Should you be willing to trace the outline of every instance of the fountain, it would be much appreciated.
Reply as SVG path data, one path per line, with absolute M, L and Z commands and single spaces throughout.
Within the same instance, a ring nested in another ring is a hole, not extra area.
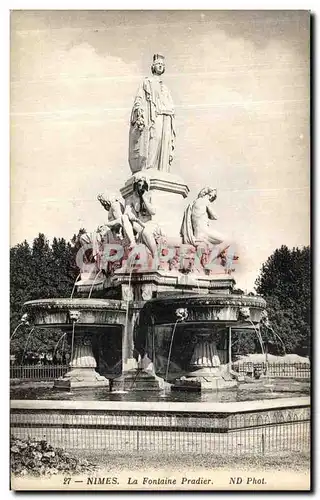
M 24 306 L 29 322 L 35 326 L 60 328 L 71 346 L 70 371 L 54 383 L 56 387 L 62 389 L 105 387 L 120 391 L 160 391 L 169 384 L 173 390 L 214 390 L 233 387 L 238 383 L 231 365 L 232 328 L 257 330 L 266 304 L 261 297 L 233 295 L 235 281 L 232 275 L 237 258 L 232 242 L 216 231 L 213 205 L 217 197 L 217 189 L 205 186 L 192 201 L 185 206 L 189 191 L 187 184 L 171 172 L 175 138 L 173 106 L 169 90 L 164 86 L 160 77 L 164 71 L 163 57 L 156 53 L 152 67 L 153 76 L 144 80 L 134 102 L 130 123 L 129 162 L 132 174 L 120 189 L 121 195 L 99 195 L 98 200 L 108 214 L 108 220 L 95 232 L 81 235 L 80 242 L 82 246 L 77 258 L 80 273 L 75 282 L 70 298 L 42 299 L 27 302 Z M 110 367 L 121 367 L 121 373 L 113 373 Z
M 164 69 L 162 56 L 154 55 L 153 77 L 144 79 L 135 100 L 130 121 L 129 162 L 132 174 L 120 189 L 120 194 L 98 194 L 98 201 L 107 213 L 107 220 L 94 232 L 81 234 L 77 263 L 80 271 L 69 297 L 33 300 L 25 303 L 22 319 L 12 336 L 16 335 L 22 325 L 60 330 L 55 350 L 61 342 L 69 344 L 71 356 L 68 373 L 52 382 L 13 385 L 11 393 L 10 422 L 12 436 L 19 440 L 41 440 L 55 447 L 103 457 L 117 454 L 130 457 L 130 463 L 158 455 L 160 464 L 165 455 L 173 453 L 173 463 L 182 463 L 186 454 L 215 456 L 211 463 L 219 463 L 221 454 L 261 457 L 284 452 L 308 452 L 310 445 L 310 401 L 305 383 L 295 388 L 271 380 L 270 374 L 256 381 L 232 370 L 232 344 L 238 332 L 255 335 L 267 362 L 267 355 L 260 332 L 260 323 L 270 329 L 265 312 L 266 302 L 258 296 L 236 294 L 233 273 L 238 257 L 231 241 L 215 229 L 217 217 L 213 209 L 218 190 L 205 186 L 189 201 L 189 188 L 183 180 L 171 172 L 175 142 L 174 115 L 170 94 L 160 78 Z M 30 329 L 25 349 L 32 334 Z M 94 472 L 88 468 L 87 477 Z

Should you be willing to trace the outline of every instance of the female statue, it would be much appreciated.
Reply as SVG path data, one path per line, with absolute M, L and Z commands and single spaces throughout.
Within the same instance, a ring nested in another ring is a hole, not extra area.
M 140 86 L 136 95 L 131 115 L 129 139 L 129 164 L 133 173 L 147 169 L 155 169 L 168 172 L 173 159 L 173 154 L 175 138 L 174 123 L 174 109 L 171 95 L 168 89 L 162 82 L 162 76 L 165 70 L 164 57 L 156 53 L 153 58 L 153 63 L 151 69 L 152 73 L 152 77 L 146 77 Z

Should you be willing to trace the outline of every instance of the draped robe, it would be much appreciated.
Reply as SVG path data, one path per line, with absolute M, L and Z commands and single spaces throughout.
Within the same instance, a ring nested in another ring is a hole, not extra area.
M 154 169 L 169 172 L 173 156 L 175 138 L 174 121 L 174 109 L 171 95 L 168 89 L 162 82 L 161 77 L 155 76 L 145 78 L 138 90 L 134 103 L 131 115 L 129 139 L 129 163 L 133 173 L 146 169 Z M 136 123 L 138 110 L 142 110 L 145 126 L 143 130 L 139 130 Z

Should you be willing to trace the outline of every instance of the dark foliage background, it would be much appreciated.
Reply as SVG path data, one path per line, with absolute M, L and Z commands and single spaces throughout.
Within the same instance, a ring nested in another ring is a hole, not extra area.
M 296 353 L 302 355 L 310 355 L 311 301 L 311 260 L 310 247 L 296 248 L 290 249 L 284 245 L 272 253 L 263 265 L 255 283 L 255 292 L 249 293 L 262 295 L 266 299 L 269 321 L 275 333 L 261 326 L 262 339 L 268 344 L 269 353 L 275 354 Z M 10 329 L 12 334 L 20 321 L 23 303 L 29 300 L 41 298 L 70 297 L 79 270 L 76 264 L 76 254 L 80 247 L 78 235 L 84 232 L 83 227 L 68 242 L 63 238 L 54 238 L 51 245 L 44 234 L 40 233 L 31 246 L 25 241 L 10 249 Z M 21 326 L 12 339 L 10 353 L 15 354 L 17 361 L 27 361 L 28 351 L 36 353 L 52 353 L 63 332 L 56 329 L 42 330 L 36 327 L 30 335 L 30 326 Z M 233 354 L 245 354 L 262 351 L 257 335 L 253 332 L 235 331 L 233 337 Z M 56 351 L 59 358 L 61 358 L 61 350 L 68 351 L 67 343 L 61 340 Z M 238 288 L 233 291 L 239 295 L 245 293 Z M 277 334 L 281 337 L 283 344 L 278 340 Z
M 22 314 L 22 307 L 24 302 L 41 298 L 70 297 L 74 283 L 79 273 L 79 269 L 76 265 L 76 254 L 80 247 L 77 236 L 85 230 L 80 229 L 78 233 L 73 235 L 72 239 L 68 242 L 63 238 L 54 238 L 51 245 L 43 233 L 39 233 L 30 246 L 26 240 L 10 249 L 10 337 L 19 323 Z M 56 345 L 63 332 L 56 329 L 43 329 L 35 328 L 30 335 L 30 326 L 21 326 L 13 337 L 10 346 L 10 352 L 15 355 L 19 362 L 24 354 L 25 363 L 29 353 L 53 353 Z M 59 358 L 62 354 L 60 349 L 68 350 L 67 343 L 60 341 L 56 352 Z

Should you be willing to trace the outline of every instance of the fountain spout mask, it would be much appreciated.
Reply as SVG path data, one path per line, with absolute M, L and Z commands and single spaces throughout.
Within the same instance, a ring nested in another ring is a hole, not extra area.
M 69 310 L 68 314 L 69 316 L 70 321 L 73 323 L 75 323 L 79 321 L 81 313 L 77 310 Z
M 21 318 L 20 320 L 21 324 L 26 325 L 26 326 L 30 325 L 29 318 L 29 317 L 28 313 L 24 313 Z
M 177 321 L 183 321 L 187 319 L 188 317 L 188 310 L 185 308 L 177 308 L 175 312 L 177 319 Z
M 248 307 L 241 307 L 239 310 L 239 315 L 240 319 L 244 320 L 245 321 L 250 321 L 251 316 L 250 313 L 250 308 Z

